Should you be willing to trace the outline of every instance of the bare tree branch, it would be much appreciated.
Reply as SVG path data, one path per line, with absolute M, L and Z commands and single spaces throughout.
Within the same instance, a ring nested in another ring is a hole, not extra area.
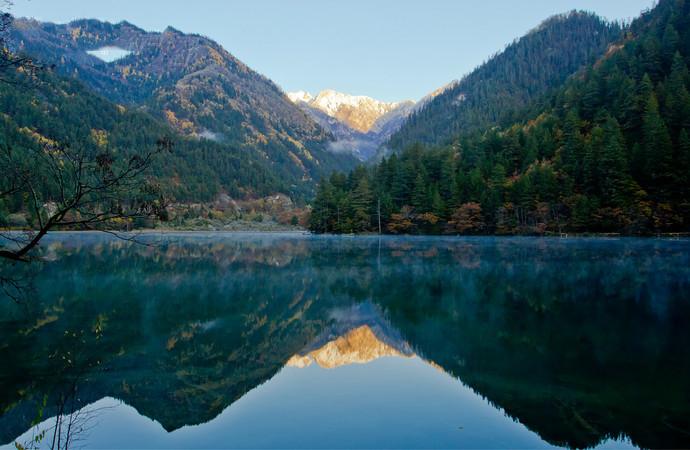
M 35 232 L 26 232 L 20 236 L 0 232 L 0 237 L 6 237 L 4 245 L 0 244 L 0 257 L 17 261 L 27 261 L 29 254 L 49 231 L 56 228 L 87 229 L 101 229 L 114 222 L 127 223 L 135 219 L 157 217 L 165 206 L 165 201 L 158 188 L 144 177 L 156 156 L 172 148 L 172 143 L 168 138 L 159 140 L 155 148 L 145 154 L 116 158 L 105 150 L 88 147 L 76 147 L 49 145 L 31 151 L 28 158 L 19 156 L 9 148 L 0 153 L 0 167 L 13 175 L 12 189 L 2 187 L 4 191 L 21 192 L 25 197 L 37 227 Z M 53 196 L 41 194 L 52 191 Z M 49 180 L 45 178 L 45 174 L 50 174 Z M 117 236 L 122 236 L 115 232 L 111 233 Z M 135 240 L 129 236 L 127 240 Z

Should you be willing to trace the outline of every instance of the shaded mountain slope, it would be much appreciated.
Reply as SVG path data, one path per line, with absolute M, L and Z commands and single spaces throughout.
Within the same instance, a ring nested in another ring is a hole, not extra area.
M 525 107 L 560 85 L 572 74 L 604 53 L 610 44 L 620 37 L 621 29 L 618 25 L 609 24 L 592 13 L 572 12 L 549 19 L 525 36 L 517 40 L 435 98 L 425 107 L 409 118 L 391 138 L 389 144 L 392 149 L 400 150 L 414 143 L 435 144 L 447 143 L 454 135 L 514 121 Z

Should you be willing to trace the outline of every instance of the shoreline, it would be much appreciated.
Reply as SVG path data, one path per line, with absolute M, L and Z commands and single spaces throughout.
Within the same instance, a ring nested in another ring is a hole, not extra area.
M 105 229 L 107 230 L 51 230 L 47 234 L 118 234 L 125 235 L 148 234 L 199 234 L 203 233 L 210 234 L 285 234 L 342 237 L 438 237 L 450 238 L 457 237 L 483 237 L 508 238 L 521 237 L 544 238 L 559 238 L 563 239 L 578 238 L 641 238 L 645 239 L 658 238 L 669 239 L 690 238 L 690 232 L 661 233 L 644 235 L 636 235 L 617 233 L 546 233 L 542 235 L 528 234 L 404 234 L 350 233 L 315 233 L 303 228 L 267 230 L 263 229 L 207 229 L 143 228 L 128 231 Z M 36 230 L 18 229 L 0 230 L 0 233 L 17 233 L 36 232 Z

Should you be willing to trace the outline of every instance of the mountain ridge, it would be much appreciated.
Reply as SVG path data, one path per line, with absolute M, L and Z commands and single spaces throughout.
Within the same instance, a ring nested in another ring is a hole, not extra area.
M 331 89 L 325 89 L 314 95 L 305 91 L 296 91 L 287 93 L 288 98 L 297 105 L 308 115 L 334 136 L 335 140 L 328 148 L 337 153 L 352 153 L 362 160 L 370 159 L 376 152 L 379 146 L 389 138 L 402 124 L 419 104 L 409 100 L 396 102 L 384 102 L 368 96 L 347 94 Z
M 98 95 L 116 104 L 145 112 L 166 123 L 182 136 L 187 138 L 212 141 L 250 153 L 267 168 L 265 177 L 277 176 L 285 181 L 281 192 L 299 198 L 311 197 L 315 181 L 335 168 L 345 169 L 353 166 L 355 159 L 346 154 L 335 154 L 329 151 L 332 136 L 291 102 L 279 87 L 269 79 L 254 71 L 215 42 L 203 36 L 183 33 L 169 26 L 163 32 L 148 32 L 126 21 L 113 24 L 92 19 L 83 19 L 64 24 L 45 23 L 30 19 L 17 19 L 8 36 L 11 49 L 31 56 L 41 63 L 51 65 L 60 76 L 76 79 Z M 109 63 L 88 53 L 111 45 L 130 53 Z M 230 173 L 222 177 L 232 184 Z M 252 184 L 262 182 L 256 177 Z M 251 185 L 244 190 L 251 192 Z
M 461 79 L 453 83 L 446 89 L 409 117 L 387 143 L 391 150 L 398 151 L 417 143 L 432 145 L 446 145 L 455 135 L 489 128 L 512 122 L 527 108 L 547 94 L 549 90 L 557 88 L 570 76 L 605 52 L 609 45 L 621 36 L 621 27 L 588 12 L 574 10 L 567 13 L 555 15 L 545 20 L 526 34 L 511 43 Z M 514 65 L 515 60 L 525 61 L 520 65 Z

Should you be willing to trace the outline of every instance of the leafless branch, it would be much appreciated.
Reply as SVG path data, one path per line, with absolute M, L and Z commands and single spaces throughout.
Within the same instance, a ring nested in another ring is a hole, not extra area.
M 49 231 L 57 228 L 86 229 L 103 229 L 117 221 L 127 223 L 135 219 L 155 217 L 166 204 L 157 188 L 147 182 L 145 175 L 156 156 L 171 149 L 173 143 L 168 139 L 161 139 L 153 150 L 142 155 L 134 155 L 117 159 L 105 150 L 88 147 L 77 148 L 52 144 L 31 150 L 29 159 L 16 157 L 10 148 L 0 152 L 0 167 L 4 167 L 12 176 L 11 188 L 2 186 L 4 191 L 19 191 L 24 195 L 27 206 L 32 213 L 36 227 L 35 231 L 20 234 L 0 233 L 0 237 L 7 236 L 4 246 L 0 246 L 0 257 L 17 261 L 27 261 L 29 254 Z M 136 236 L 126 236 L 111 230 L 111 234 L 138 243 Z M 41 194 L 50 191 L 55 192 L 51 197 Z M 49 180 L 45 180 L 45 174 L 50 174 Z

